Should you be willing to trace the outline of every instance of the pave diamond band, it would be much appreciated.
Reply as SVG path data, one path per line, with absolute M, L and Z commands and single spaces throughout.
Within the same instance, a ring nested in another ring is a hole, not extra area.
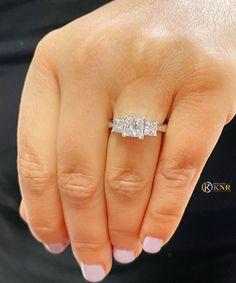
M 157 136 L 157 132 L 160 131 L 165 132 L 166 130 L 166 125 L 164 124 L 160 124 L 156 121 L 152 120 L 146 120 L 145 117 L 134 117 L 129 115 L 125 115 L 123 118 L 119 117 L 113 118 L 113 120 L 109 125 L 109 127 L 112 127 L 112 132 L 122 134 L 123 137 L 135 137 L 140 139 L 144 139 L 144 136 Z

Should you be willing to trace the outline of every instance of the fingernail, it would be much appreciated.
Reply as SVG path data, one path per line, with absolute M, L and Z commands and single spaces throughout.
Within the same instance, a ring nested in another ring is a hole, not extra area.
M 153 237 L 147 237 L 144 239 L 143 246 L 143 250 L 148 253 L 155 253 L 159 252 L 163 244 L 163 241 L 161 239 Z
M 135 260 L 135 255 L 133 251 L 121 249 L 114 249 L 113 251 L 113 255 L 116 261 L 120 263 L 127 264 L 125 263 L 129 263 Z
M 61 253 L 66 249 L 67 245 L 59 243 L 55 243 L 57 244 L 50 244 L 46 245 L 46 244 L 44 245 L 46 249 L 50 252 L 54 254 L 59 254 Z
M 100 265 L 93 265 L 85 264 L 81 262 L 80 264 L 82 273 L 85 279 L 91 282 L 98 282 L 104 279 L 106 275 L 105 276 L 105 272 L 102 266 Z

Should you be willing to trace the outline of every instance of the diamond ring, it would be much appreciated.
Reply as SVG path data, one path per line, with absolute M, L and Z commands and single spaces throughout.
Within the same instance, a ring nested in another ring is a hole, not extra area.
M 122 134 L 123 137 L 135 137 L 140 139 L 144 139 L 144 136 L 157 136 L 157 131 L 166 132 L 167 126 L 166 124 L 160 124 L 156 121 L 152 120 L 146 120 L 145 117 L 136 117 L 128 115 L 126 115 L 122 118 L 123 117 L 117 117 L 113 118 L 113 121 L 109 123 L 108 127 L 112 128 L 112 132 Z

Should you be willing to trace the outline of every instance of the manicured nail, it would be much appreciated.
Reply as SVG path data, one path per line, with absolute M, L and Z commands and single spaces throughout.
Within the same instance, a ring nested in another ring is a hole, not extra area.
M 66 249 L 67 245 L 59 243 L 55 243 L 57 244 L 50 244 L 46 245 L 46 244 L 44 245 L 46 249 L 50 252 L 54 254 L 59 254 L 61 253 Z
M 153 237 L 147 237 L 144 239 L 143 246 L 143 250 L 148 253 L 155 253 L 159 252 L 163 244 L 163 241 L 161 239 Z
M 133 251 L 121 249 L 114 249 L 113 251 L 113 255 L 116 261 L 120 263 L 126 264 L 131 262 L 135 260 L 135 255 Z
M 81 262 L 80 264 L 82 273 L 85 279 L 91 282 L 98 282 L 104 279 L 106 275 L 104 270 L 102 266 L 100 265 L 95 265 L 85 264 Z

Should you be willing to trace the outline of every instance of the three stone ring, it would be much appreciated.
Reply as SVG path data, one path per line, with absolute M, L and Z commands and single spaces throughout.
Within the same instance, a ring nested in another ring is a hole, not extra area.
M 161 124 L 158 122 L 154 120 L 148 120 L 144 117 L 136 117 L 128 115 L 123 116 L 125 117 L 114 117 L 112 122 L 109 123 L 108 127 L 112 128 L 112 132 L 116 133 L 120 133 L 123 137 L 133 137 L 141 139 L 144 139 L 144 136 L 157 136 L 158 131 L 162 132 L 166 132 L 167 128 L 167 124 Z

